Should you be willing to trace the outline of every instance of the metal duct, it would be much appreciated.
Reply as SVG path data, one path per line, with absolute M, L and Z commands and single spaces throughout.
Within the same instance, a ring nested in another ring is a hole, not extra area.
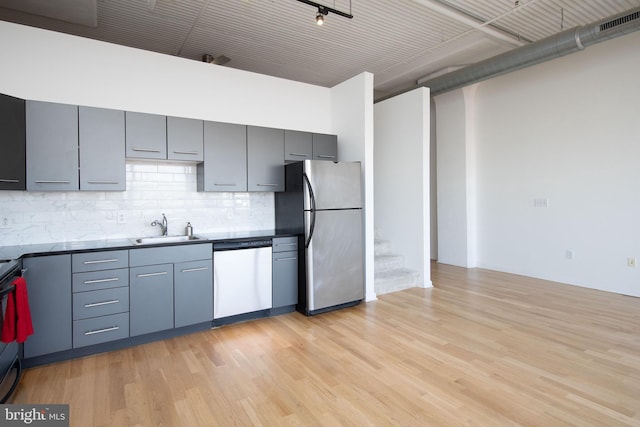
M 425 81 L 420 81 L 418 85 L 430 88 L 431 96 L 436 95 L 468 85 L 569 54 L 583 49 L 591 45 L 640 30 L 640 8 L 635 8 L 621 14 L 587 25 L 570 29 L 522 47 L 507 52 L 447 74 Z

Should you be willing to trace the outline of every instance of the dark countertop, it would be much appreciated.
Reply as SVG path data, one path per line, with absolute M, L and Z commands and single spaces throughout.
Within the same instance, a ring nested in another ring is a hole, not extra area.
M 89 251 L 112 249 L 133 249 L 146 247 L 209 243 L 259 238 L 268 238 L 282 236 L 291 236 L 296 234 L 279 232 L 272 230 L 262 230 L 227 232 L 208 233 L 194 234 L 200 239 L 175 243 L 165 243 L 138 245 L 134 244 L 134 237 L 128 238 L 52 243 L 34 244 L 28 245 L 6 246 L 0 247 L 0 259 L 18 259 L 27 256 L 49 255 L 70 253 L 80 251 L 84 252 Z

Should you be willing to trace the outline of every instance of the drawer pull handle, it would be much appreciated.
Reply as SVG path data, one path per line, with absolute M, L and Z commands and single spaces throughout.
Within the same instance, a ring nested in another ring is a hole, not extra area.
M 142 274 L 138 274 L 137 277 L 139 278 L 150 277 L 154 276 L 165 275 L 169 273 L 167 271 L 163 271 L 161 272 L 150 273 Z
M 278 243 L 274 246 L 295 246 L 298 244 L 296 243 Z
M 96 180 L 95 180 L 89 180 L 88 183 L 91 184 L 110 184 L 115 185 L 120 183 L 117 181 Z
M 196 268 L 182 269 L 181 272 L 183 273 L 190 272 L 203 271 L 208 270 L 208 267 L 198 267 L 200 268 Z
M 234 183 L 227 183 L 229 184 L 221 183 L 214 183 L 214 186 L 235 186 L 238 184 Z
M 97 264 L 106 263 L 117 262 L 120 260 L 118 259 L 106 259 L 102 260 L 97 260 L 85 261 L 82 263 L 86 265 Z
M 91 280 L 87 280 L 82 283 L 86 284 L 92 284 L 101 283 L 118 281 L 120 279 L 116 277 L 114 278 L 97 279 Z
M 276 258 L 275 261 L 284 261 L 295 260 L 298 258 L 296 257 L 288 257 L 286 258 Z
M 331 159 L 335 158 L 335 156 L 331 155 L 317 155 L 318 158 L 322 158 Z
M 289 155 L 294 156 L 309 157 L 308 154 L 302 153 L 289 153 Z
M 0 178 L 0 182 L 7 183 L 19 183 L 20 181 L 16 179 L 4 179 Z
M 67 180 L 36 180 L 33 182 L 40 184 L 68 184 L 71 182 Z
M 132 151 L 142 152 L 159 153 L 161 152 L 162 151 L 158 149 L 154 149 L 142 148 L 134 147 L 133 146 Z
M 97 334 L 106 332 L 113 331 L 120 329 L 120 327 L 118 326 L 113 326 L 111 327 L 110 327 L 102 329 L 90 331 L 85 332 L 84 334 L 85 336 Z
M 259 183 L 258 185 L 257 183 L 257 186 L 272 187 L 276 187 L 279 185 L 274 183 L 269 183 L 263 184 Z
M 197 151 L 175 151 L 174 149 L 173 153 L 177 154 L 190 155 L 197 155 L 200 153 Z
M 94 307 L 107 305 L 119 303 L 120 301 L 117 299 L 113 300 L 94 303 L 85 304 L 84 307 L 86 308 L 90 308 Z

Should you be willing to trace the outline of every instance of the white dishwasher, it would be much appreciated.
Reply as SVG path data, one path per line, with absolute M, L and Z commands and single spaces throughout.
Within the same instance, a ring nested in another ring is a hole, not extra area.
M 213 247 L 214 283 L 214 320 L 272 308 L 272 243 L 271 239 L 253 240 L 214 243 Z

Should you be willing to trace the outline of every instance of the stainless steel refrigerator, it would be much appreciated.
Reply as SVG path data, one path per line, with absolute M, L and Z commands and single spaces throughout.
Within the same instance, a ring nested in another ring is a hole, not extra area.
M 361 168 L 359 162 L 339 162 L 307 160 L 285 165 L 285 192 L 275 193 L 276 229 L 283 232 L 300 233 L 300 250 L 298 302 L 297 309 L 307 315 L 311 315 L 356 304 L 364 298 L 364 283 L 362 223 Z

